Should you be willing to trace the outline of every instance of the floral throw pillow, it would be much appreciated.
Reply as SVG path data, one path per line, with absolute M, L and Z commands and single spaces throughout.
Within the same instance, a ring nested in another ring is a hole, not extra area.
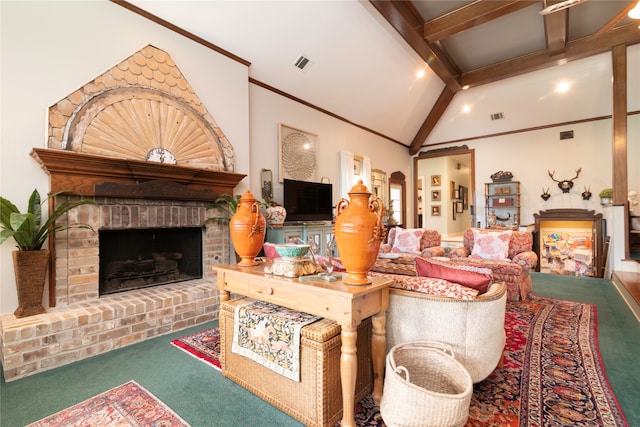
M 423 229 L 408 229 L 406 230 L 397 228 L 393 246 L 390 252 L 399 253 L 405 253 L 420 254 L 420 244 L 423 232 Z
M 512 231 L 508 230 L 499 232 L 491 231 L 479 230 L 473 229 L 474 245 L 472 250 L 471 257 L 492 260 L 498 260 L 500 261 L 509 260 L 508 255 L 509 245 Z

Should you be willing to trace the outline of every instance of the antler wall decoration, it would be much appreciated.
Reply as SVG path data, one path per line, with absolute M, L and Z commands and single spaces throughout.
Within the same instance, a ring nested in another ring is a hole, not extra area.
M 546 191 L 543 187 L 543 195 L 542 193 L 541 198 L 545 201 L 547 201 L 550 197 L 551 196 L 549 192 L 549 188 L 546 189 Z
M 584 200 L 588 200 L 591 198 L 592 194 L 590 191 L 590 187 L 585 186 L 584 188 L 585 190 L 582 194 L 583 201 Z
M 558 187 L 562 190 L 563 193 L 569 193 L 571 189 L 572 189 L 574 184 L 573 181 L 574 180 L 578 178 L 581 171 L 581 168 L 580 168 L 576 170 L 576 176 L 570 179 L 566 180 L 559 181 L 555 179 L 553 175 L 554 175 L 555 171 L 553 172 L 548 172 L 549 175 L 553 181 L 558 183 Z

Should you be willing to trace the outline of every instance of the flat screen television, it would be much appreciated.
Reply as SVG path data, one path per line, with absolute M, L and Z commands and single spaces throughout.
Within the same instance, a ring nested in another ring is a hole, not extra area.
M 301 181 L 288 179 L 283 179 L 283 185 L 284 201 L 283 205 L 286 210 L 286 222 L 298 222 L 331 221 L 333 218 L 332 201 L 332 184 Z

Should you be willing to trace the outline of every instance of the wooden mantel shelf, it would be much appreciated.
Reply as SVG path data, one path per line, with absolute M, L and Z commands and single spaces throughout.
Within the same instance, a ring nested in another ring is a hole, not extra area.
M 113 158 L 55 149 L 47 149 L 33 148 L 32 155 L 50 176 L 50 192 L 68 191 L 86 196 L 96 196 L 96 185 L 113 184 L 131 185 L 148 183 L 153 181 L 179 183 L 186 189 L 194 190 L 194 194 L 199 190 L 212 190 L 216 194 L 232 194 L 235 187 L 247 175 L 225 171 L 217 171 L 138 160 Z

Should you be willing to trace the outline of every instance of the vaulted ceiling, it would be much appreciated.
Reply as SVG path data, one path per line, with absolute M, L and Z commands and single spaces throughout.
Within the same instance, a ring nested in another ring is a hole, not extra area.
M 456 120 L 457 101 L 478 100 L 475 113 L 482 118 L 483 126 L 474 125 L 476 132 L 492 132 L 488 118 L 497 111 L 539 111 L 535 122 L 512 121 L 495 128 L 500 132 L 518 126 L 532 126 L 573 119 L 577 120 L 600 114 L 599 107 L 584 111 L 574 100 L 572 113 L 560 114 L 539 101 L 549 95 L 547 85 L 564 73 L 572 75 L 578 88 L 592 90 L 601 102 L 608 102 L 611 96 L 594 87 L 594 81 L 607 81 L 612 70 L 586 58 L 608 55 L 614 45 L 637 45 L 640 41 L 640 22 L 626 16 L 636 0 L 452 1 L 417 0 L 413 1 L 163 1 L 135 0 L 128 2 L 113 0 L 119 4 L 195 39 L 215 45 L 247 61 L 252 83 L 289 96 L 407 147 L 412 155 L 422 147 L 449 138 L 464 138 L 467 124 Z M 640 71 L 640 52 L 634 48 L 629 69 Z M 303 71 L 293 65 L 302 55 L 310 61 Z M 501 96 L 495 82 L 506 82 L 500 85 L 510 96 Z M 443 121 L 451 128 L 459 128 L 459 132 L 443 131 Z M 640 90 L 636 78 L 629 86 L 630 91 Z M 639 101 L 630 101 L 630 108 L 640 108 Z M 488 100 L 488 87 L 495 99 Z M 555 101 L 558 108 L 568 101 Z M 549 8 L 558 10 L 545 14 Z

